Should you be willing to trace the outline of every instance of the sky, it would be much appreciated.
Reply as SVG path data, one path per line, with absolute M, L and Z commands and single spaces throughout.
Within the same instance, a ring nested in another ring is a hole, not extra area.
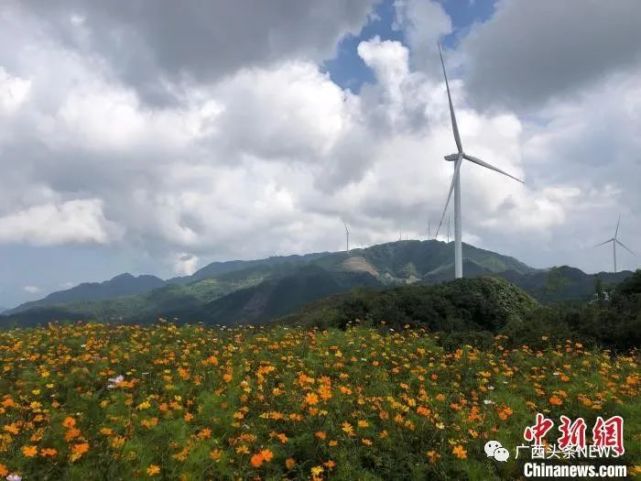
M 581 0 L 323 0 L 249 0 L 105 2 L 98 0 L 4 0 L 0 6 L 0 304 L 9 307 L 85 281 L 102 281 L 124 272 L 169 277 L 188 274 L 214 260 L 242 259 L 343 249 L 343 220 L 349 225 L 354 248 L 403 239 L 426 239 L 442 215 L 453 169 L 442 157 L 455 151 L 436 44 L 442 41 L 465 151 L 526 180 L 524 185 L 468 162 L 461 169 L 464 242 L 515 257 L 537 268 L 568 264 L 592 273 L 613 268 L 610 248 L 593 246 L 612 237 L 620 214 L 620 240 L 641 254 L 641 28 L 641 2 Z M 619 268 L 637 269 L 641 259 L 620 249 Z

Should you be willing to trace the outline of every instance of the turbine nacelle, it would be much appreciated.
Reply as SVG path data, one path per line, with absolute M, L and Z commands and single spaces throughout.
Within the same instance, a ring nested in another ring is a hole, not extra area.
M 460 154 L 456 153 L 452 154 L 444 156 L 444 159 L 447 161 L 457 161 Z

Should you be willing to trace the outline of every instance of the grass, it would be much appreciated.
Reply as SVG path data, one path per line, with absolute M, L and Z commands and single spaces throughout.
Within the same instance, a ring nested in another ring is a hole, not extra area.
M 641 381 L 638 352 L 612 356 L 609 352 L 588 350 L 576 343 L 549 344 L 541 350 L 505 348 L 504 337 L 497 337 L 492 347 L 481 351 L 466 345 L 448 353 L 439 346 L 438 336 L 419 330 L 396 332 L 356 327 L 343 331 L 277 327 L 225 329 L 174 325 L 163 322 L 149 327 L 75 324 L 0 331 L 0 476 L 17 473 L 25 480 L 151 479 L 174 480 L 298 479 L 375 480 L 446 479 L 467 480 L 521 479 L 522 460 L 513 460 L 515 447 L 523 442 L 523 429 L 533 423 L 536 412 L 544 413 L 558 424 L 560 415 L 586 418 L 589 442 L 595 417 L 624 416 L 626 453 L 620 462 L 641 473 Z M 509 462 L 499 463 L 486 457 L 482 449 L 487 439 L 497 439 L 512 452 Z M 551 443 L 559 436 L 556 427 L 547 435 Z M 121 374 L 122 382 L 108 381 Z

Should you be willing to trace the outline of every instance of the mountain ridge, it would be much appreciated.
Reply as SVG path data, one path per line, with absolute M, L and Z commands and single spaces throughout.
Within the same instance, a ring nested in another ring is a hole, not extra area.
M 120 275 L 102 283 L 85 283 L 68 290 L 50 294 L 46 298 L 22 305 L 0 316 L 4 320 L 30 322 L 30 315 L 40 320 L 48 318 L 92 319 L 116 322 L 149 322 L 161 317 L 176 317 L 182 320 L 203 320 L 207 322 L 264 322 L 320 298 L 359 287 L 382 288 L 416 283 L 435 284 L 453 279 L 452 244 L 434 240 L 405 240 L 338 252 L 321 252 L 302 255 L 280 256 L 244 261 L 213 262 L 195 272 L 192 276 L 163 280 L 154 276 Z M 464 244 L 465 269 L 466 277 L 500 277 L 522 288 L 541 302 L 554 302 L 572 300 L 586 300 L 593 294 L 597 277 L 607 284 L 618 283 L 632 273 L 589 275 L 578 269 L 565 266 L 546 269 L 535 269 L 512 257 Z

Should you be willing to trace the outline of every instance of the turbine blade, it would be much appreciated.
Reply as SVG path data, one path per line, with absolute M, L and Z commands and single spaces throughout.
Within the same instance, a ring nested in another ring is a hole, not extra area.
M 458 158 L 455 165 L 455 169 L 448 195 L 444 210 L 440 221 L 437 229 L 435 238 L 437 238 L 441 227 L 445 218 L 449 204 L 456 182 L 457 177 L 459 174 L 459 172 L 462 162 L 463 157 L 461 153 Z
M 442 65 L 443 72 L 445 80 L 448 98 L 451 120 L 452 128 L 454 137 L 457 147 L 459 153 L 462 153 L 463 151 L 462 143 L 460 137 L 451 96 L 448 79 L 447 76 L 443 57 L 440 42 L 438 44 L 440 58 Z
M 615 232 L 614 239 L 616 239 L 618 235 L 618 232 L 620 224 L 621 217 L 619 214 L 619 216 Z
M 502 170 L 497 168 L 486 162 L 480 159 L 470 155 L 464 153 L 463 157 L 468 160 L 479 165 L 502 174 L 524 184 L 524 181 Z
M 609 243 L 614 241 L 614 239 L 610 239 L 606 241 L 605 241 L 594 246 L 594 247 L 598 247 Z
M 615 242 L 619 244 L 622 247 L 632 254 L 636 256 L 636 254 L 630 249 L 617 239 L 615 239 Z

